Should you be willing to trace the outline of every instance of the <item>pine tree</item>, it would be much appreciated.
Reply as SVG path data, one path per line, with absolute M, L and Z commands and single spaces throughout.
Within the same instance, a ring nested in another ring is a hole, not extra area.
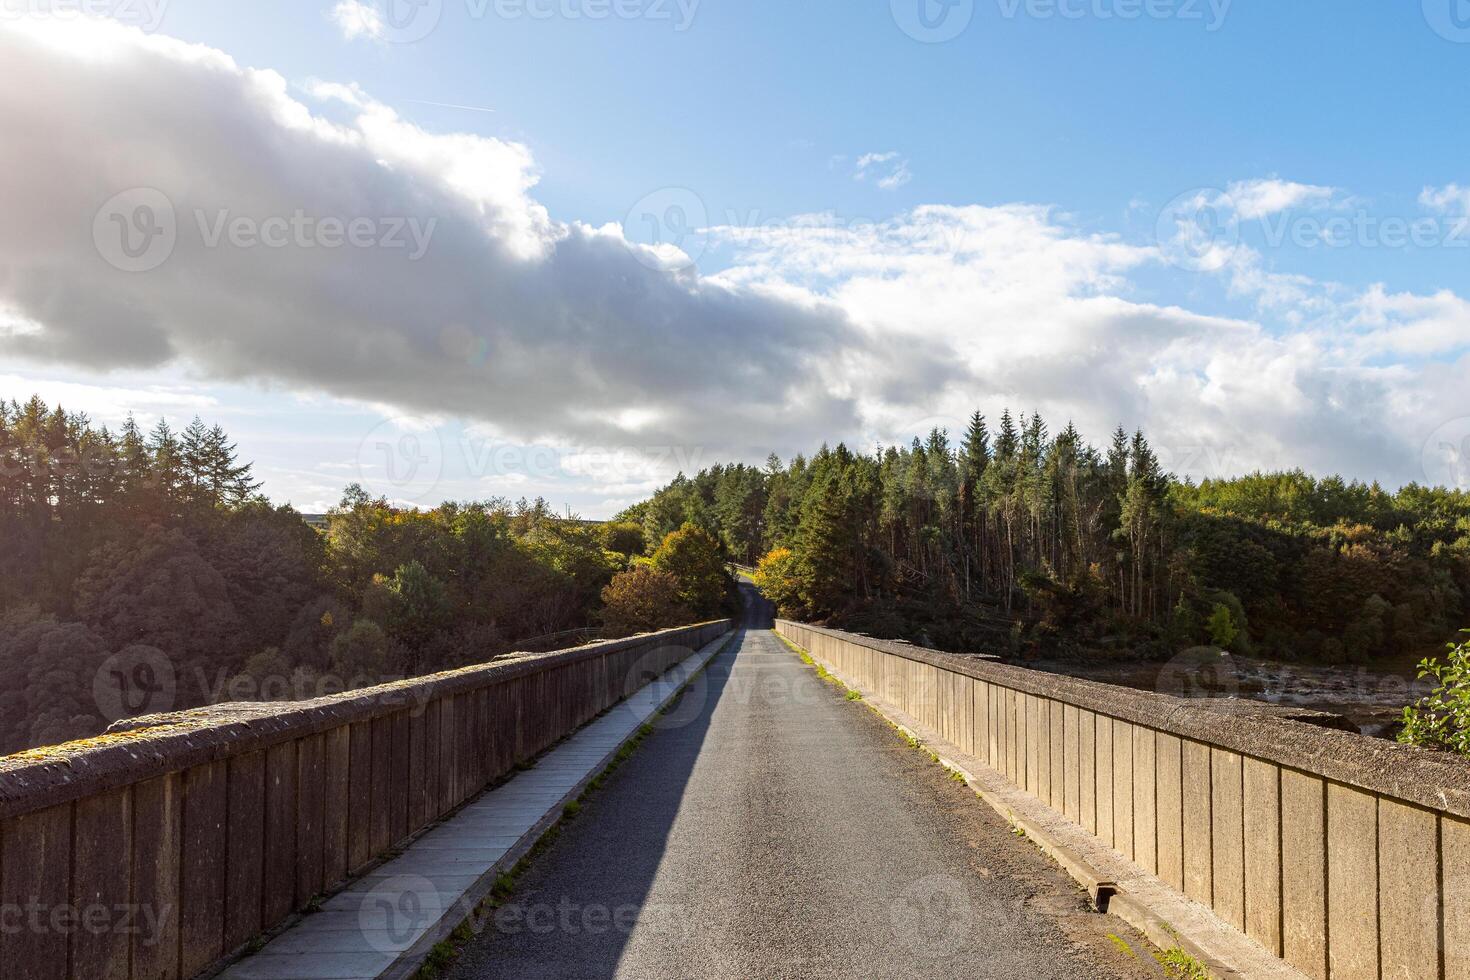
M 176 515 L 179 501 L 183 498 L 183 472 L 179 442 L 165 419 L 160 419 L 151 432 L 147 444 L 147 448 L 152 459 L 150 467 L 162 503 L 171 517 Z
M 186 506 L 196 506 L 213 503 L 208 494 L 208 471 L 210 466 L 207 443 L 208 433 L 201 419 L 196 415 L 180 436 L 178 449 L 179 495 Z
M 965 438 L 962 459 L 959 507 L 964 546 L 963 551 L 965 596 L 971 597 L 971 567 L 975 565 L 983 589 L 986 578 L 984 539 L 987 531 L 986 499 L 983 492 L 985 474 L 990 462 L 990 438 L 984 416 L 977 410 L 972 416 Z
M 261 487 L 261 483 L 252 480 L 252 463 L 237 463 L 237 446 L 230 442 L 224 430 L 216 423 L 204 437 L 204 485 L 211 502 L 216 505 L 237 506 L 249 500 Z

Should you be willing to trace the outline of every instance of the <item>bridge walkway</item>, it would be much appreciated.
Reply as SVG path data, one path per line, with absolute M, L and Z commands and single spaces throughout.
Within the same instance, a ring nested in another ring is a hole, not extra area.
M 869 977 L 1127 978 L 1160 976 L 1145 941 L 1117 921 L 1092 912 L 1070 878 L 862 704 L 845 700 L 842 690 L 822 680 L 771 632 L 755 609 L 745 628 L 697 680 L 625 765 L 614 774 L 529 868 L 499 911 L 485 918 L 447 975 L 462 980 L 606 977 L 635 978 Z M 1137 953 L 1132 955 L 1108 934 L 1114 933 Z

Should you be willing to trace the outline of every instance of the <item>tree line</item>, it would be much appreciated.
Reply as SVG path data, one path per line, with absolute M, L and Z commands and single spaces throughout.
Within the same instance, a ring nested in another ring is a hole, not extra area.
M 400 508 L 351 486 L 319 532 L 288 506 L 271 505 L 224 431 L 195 419 L 180 430 L 161 420 L 144 432 L 131 418 L 116 432 L 34 397 L 24 403 L 0 403 L 0 688 L 0 754 L 95 735 L 113 719 L 105 691 L 112 678 L 139 686 L 124 708 L 142 711 L 188 708 L 228 700 L 299 699 L 485 661 L 516 648 L 569 646 L 596 632 L 619 635 L 711 618 L 729 609 L 731 588 L 719 542 L 698 528 L 673 528 L 651 540 L 638 525 L 560 520 L 543 501 L 493 499 L 421 510 Z
M 956 442 L 940 428 L 906 446 L 881 447 L 865 454 L 838 444 L 784 463 L 773 456 L 762 469 L 735 463 L 680 477 L 624 516 L 641 522 L 649 536 L 687 520 L 719 537 L 732 555 L 761 569 L 760 582 L 787 615 L 958 650 L 1163 656 L 1202 642 L 1278 658 L 1356 662 L 1435 650 L 1470 618 L 1470 493 L 1412 485 L 1398 489 L 1293 471 L 1193 482 L 1165 472 L 1144 434 L 1117 429 L 1102 448 L 1088 444 L 1071 424 L 1054 434 L 1039 415 L 1017 418 L 1006 412 L 994 424 L 977 412 Z

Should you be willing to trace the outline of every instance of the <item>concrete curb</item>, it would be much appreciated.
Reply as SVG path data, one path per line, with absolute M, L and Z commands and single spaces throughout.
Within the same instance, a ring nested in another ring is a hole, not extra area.
M 1214 980 L 1307 980 L 1304 975 L 1219 919 L 1210 910 L 1182 895 L 1138 866 L 1106 848 L 1082 829 L 1034 798 L 1011 785 L 1001 775 L 918 722 L 890 702 L 855 683 L 777 633 L 782 642 L 806 654 L 847 687 L 862 694 L 865 705 L 938 759 L 941 765 L 960 774 L 977 796 L 1021 831 L 1087 891 L 1097 909 L 1129 923 L 1161 950 L 1180 949 L 1198 961 Z
M 627 744 L 637 738 L 646 720 L 637 726 L 599 761 L 594 764 L 573 788 L 547 810 L 546 814 L 482 875 L 481 879 L 474 885 L 411 947 L 403 952 L 395 963 L 379 975 L 379 980 L 413 980 L 438 944 L 452 937 L 453 933 L 475 916 L 481 903 L 492 895 L 499 877 L 509 872 L 524 857 L 531 852 L 546 833 L 563 819 L 565 807 L 583 794 L 594 779 L 603 773 Z M 737 627 L 713 643 L 710 653 L 698 652 L 682 664 L 697 661 L 685 679 L 653 707 L 648 719 L 656 717 L 660 711 L 680 696 L 701 672 L 717 657 L 725 651 L 742 628 Z M 659 684 L 666 674 L 650 683 Z

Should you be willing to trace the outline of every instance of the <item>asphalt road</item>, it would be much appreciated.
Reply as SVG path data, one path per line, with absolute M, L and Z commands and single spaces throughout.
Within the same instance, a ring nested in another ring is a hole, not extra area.
M 465 949 L 448 974 L 457 978 L 730 978 L 839 977 L 1129 978 L 1158 976 L 1143 941 L 1116 920 L 1092 913 L 1071 880 L 978 800 L 861 704 L 847 701 L 767 630 L 746 628 L 692 686 L 679 704 L 522 877 L 510 901 Z M 1131 942 L 1141 961 L 1118 949 L 1109 932 Z

